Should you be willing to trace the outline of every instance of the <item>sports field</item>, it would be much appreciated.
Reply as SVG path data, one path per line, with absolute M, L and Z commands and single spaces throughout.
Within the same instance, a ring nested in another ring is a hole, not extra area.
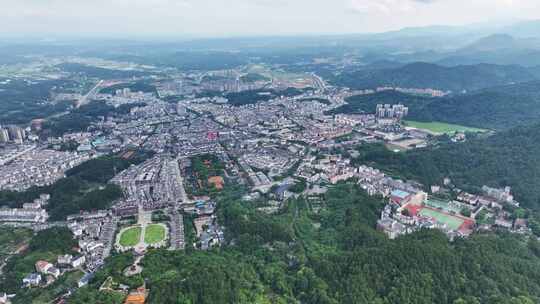
M 448 134 L 452 135 L 456 132 L 486 132 L 487 130 L 477 128 L 469 127 L 458 125 L 439 122 L 423 122 L 409 121 L 405 121 L 406 125 L 415 128 L 429 131 L 433 133 L 440 134 Z
M 144 238 L 144 242 L 147 244 L 153 244 L 158 243 L 162 241 L 166 238 L 166 232 L 165 228 L 161 225 L 157 224 L 146 226 Z
M 139 243 L 142 231 L 141 227 L 130 227 L 121 233 L 119 242 L 121 246 L 127 247 L 131 247 L 135 246 Z
M 463 207 L 460 205 L 455 203 L 451 203 L 437 200 L 431 198 L 425 202 L 426 205 L 435 209 L 441 209 L 447 212 L 459 214 Z
M 457 230 L 464 222 L 465 221 L 457 217 L 445 214 L 435 210 L 427 208 L 423 208 L 419 213 L 421 216 L 433 218 L 439 222 L 442 223 L 446 224 L 449 228 L 453 230 Z

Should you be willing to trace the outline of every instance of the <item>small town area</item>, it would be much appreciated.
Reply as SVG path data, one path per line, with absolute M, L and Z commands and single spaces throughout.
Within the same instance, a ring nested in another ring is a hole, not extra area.
M 233 277 L 245 266 L 233 258 L 249 255 L 272 261 L 272 253 L 280 257 L 280 266 L 309 281 L 301 266 L 318 251 L 332 255 L 363 242 L 371 244 L 404 240 L 430 232 L 452 244 L 492 232 L 526 239 L 536 239 L 540 236 L 530 213 L 514 196 L 515 189 L 508 185 L 469 185 L 448 175 L 439 175 L 428 181 L 392 163 L 412 153 L 453 146 L 493 135 L 498 131 L 442 123 L 432 124 L 409 120 L 415 109 L 402 103 L 379 98 L 380 94 L 409 94 L 415 98 L 443 98 L 452 92 L 431 88 L 408 88 L 385 86 L 361 90 L 333 85 L 315 73 L 278 73 L 271 65 L 258 74 L 250 65 L 240 68 L 187 73 L 148 66 L 136 68 L 157 72 L 162 76 L 106 79 L 86 79 L 85 89 L 78 92 L 56 92 L 50 96 L 50 104 L 68 101 L 74 104 L 64 113 L 47 119 L 35 119 L 25 125 L 0 125 L 0 229 L 7 231 L 0 238 L 7 245 L 0 253 L 0 276 L 9 279 L 0 284 L 0 303 L 23 303 L 28 299 L 38 299 L 36 303 L 82 303 L 168 303 L 167 292 L 171 287 L 160 283 L 172 278 L 175 285 L 187 289 L 186 277 L 205 282 L 222 275 Z M 348 111 L 356 98 L 376 98 L 360 110 Z M 97 60 L 84 63 L 112 68 L 112 62 Z M 356 228 L 345 239 L 337 233 L 346 227 Z M 270 272 L 260 276 L 262 280 L 279 280 Z M 69 63 L 80 62 L 81 58 L 69 58 Z M 252 275 L 250 269 L 240 276 Z

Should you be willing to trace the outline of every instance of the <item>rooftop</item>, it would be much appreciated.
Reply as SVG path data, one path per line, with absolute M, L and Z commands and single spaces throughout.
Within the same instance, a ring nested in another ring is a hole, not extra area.
M 405 191 L 399 190 L 393 190 L 391 193 L 392 196 L 397 197 L 401 199 L 405 199 L 406 197 L 410 195 L 411 194 Z

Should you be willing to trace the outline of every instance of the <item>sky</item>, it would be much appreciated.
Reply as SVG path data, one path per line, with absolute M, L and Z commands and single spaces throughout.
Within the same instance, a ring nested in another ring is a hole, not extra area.
M 490 22 L 503 22 L 519 19 L 540 19 L 540 0 L 0 0 L 0 33 L 17 36 L 23 34 L 144 36 L 153 35 L 176 36 L 202 36 L 206 37 L 225 36 L 275 35 L 357 33 L 380 32 L 409 27 L 432 25 L 460 25 Z

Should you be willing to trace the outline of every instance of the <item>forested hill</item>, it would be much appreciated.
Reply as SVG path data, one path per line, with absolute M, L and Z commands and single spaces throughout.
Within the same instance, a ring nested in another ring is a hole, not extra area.
M 347 104 L 343 105 L 327 113 L 330 114 L 350 114 L 371 113 L 375 112 L 377 104 L 403 104 L 409 107 L 409 115 L 415 115 L 415 119 L 418 112 L 421 112 L 429 104 L 437 101 L 437 99 L 428 97 L 412 95 L 407 94 L 395 91 L 384 91 L 373 94 L 359 95 L 352 96 L 346 99 Z
M 131 71 L 123 70 L 117 70 L 105 68 L 96 67 L 83 64 L 75 63 L 63 63 L 56 66 L 66 72 L 83 75 L 90 77 L 104 79 L 110 79 L 127 78 L 147 76 L 151 73 L 141 71 L 129 70 Z
M 501 132 L 487 138 L 473 138 L 464 143 L 448 143 L 435 147 L 411 151 L 403 154 L 396 154 L 379 145 L 360 148 L 361 156 L 357 161 L 366 162 L 401 176 L 417 180 L 426 185 L 441 184 L 444 177 L 450 177 L 455 184 L 459 187 L 473 191 L 478 190 L 483 184 L 498 187 L 511 186 L 517 200 L 521 202 L 524 207 L 540 210 L 540 123 L 525 127 L 518 127 L 507 131 Z
M 540 80 L 519 84 L 496 87 L 474 92 L 467 94 L 461 94 L 440 98 L 434 98 L 410 95 L 392 91 L 387 91 L 369 95 L 360 95 L 351 97 L 347 99 L 348 104 L 334 110 L 330 113 L 358 113 L 362 112 L 373 113 L 377 104 L 382 103 L 396 104 L 400 103 L 409 107 L 409 115 L 406 119 L 422 121 L 437 121 L 497 130 L 506 129 L 520 125 L 525 125 L 534 123 L 540 119 Z
M 228 240 L 233 240 L 232 245 L 205 252 L 188 248 L 183 252 L 164 250 L 150 250 L 143 259 L 144 269 L 142 275 L 126 278 L 121 271 L 132 263 L 133 257 L 126 255 L 118 255 L 112 258 L 89 285 L 78 290 L 68 301 L 72 304 L 92 303 L 121 304 L 123 299 L 114 299 L 114 293 L 99 291 L 99 287 L 110 275 L 116 283 L 136 287 L 145 282 L 150 291 L 147 304 L 190 303 L 207 304 L 236 303 L 383 304 L 532 304 L 540 301 L 540 243 L 534 238 L 527 240 L 515 235 L 475 235 L 468 239 L 450 242 L 443 233 L 433 230 L 424 230 L 392 241 L 373 228 L 384 204 L 381 199 L 369 197 L 353 183 L 332 186 L 323 199 L 322 210 L 318 213 L 312 202 L 303 199 L 289 201 L 281 211 L 273 215 L 257 211 L 257 203 L 241 201 L 239 197 L 219 200 L 220 222 L 226 224 Z M 187 226 L 188 237 L 193 230 Z
M 402 67 L 385 69 L 361 70 L 343 73 L 330 80 L 337 85 L 345 86 L 355 89 L 371 89 L 384 86 L 393 86 L 407 88 L 430 88 L 442 90 L 449 90 L 454 92 L 471 91 L 501 85 L 531 81 L 538 79 L 526 68 L 514 65 L 506 65 L 508 66 L 487 64 L 465 65 L 450 67 L 446 67 L 429 63 L 418 62 L 406 65 Z

